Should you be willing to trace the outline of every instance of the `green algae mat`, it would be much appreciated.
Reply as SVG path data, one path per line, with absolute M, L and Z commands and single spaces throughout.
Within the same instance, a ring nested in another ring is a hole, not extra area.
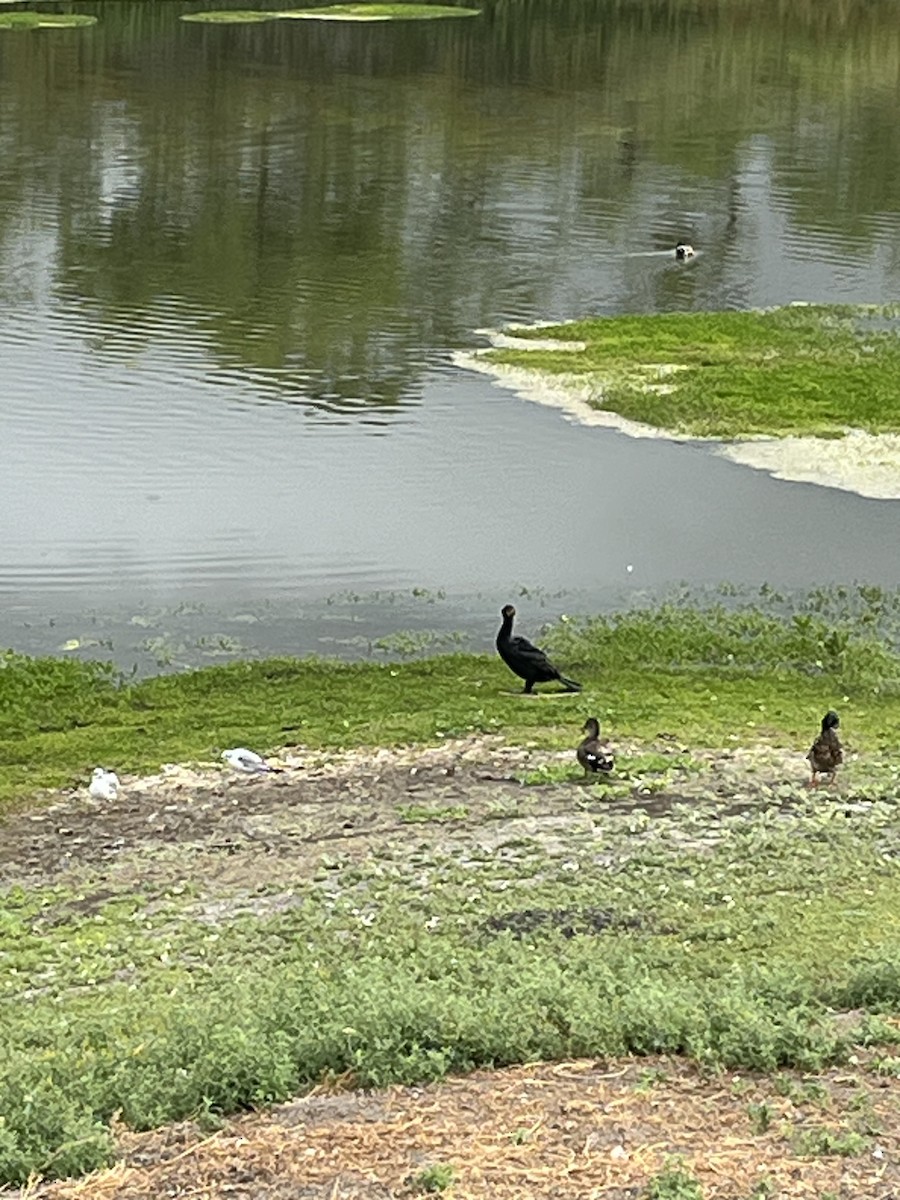
M 67 13 L 42 13 L 26 11 L 16 11 L 14 12 L 0 12 L 0 30 L 58 29 L 90 26 L 96 24 L 98 18 L 94 15 Z
M 874 434 L 900 431 L 900 307 L 796 305 L 762 311 L 689 313 L 592 318 L 559 325 L 504 330 L 521 340 L 521 347 L 489 349 L 479 356 L 486 366 L 522 368 L 592 393 L 591 406 L 664 430 L 692 436 L 717 438 L 800 435 L 840 438 L 851 428 Z
M 181 19 L 188 22 L 214 24 L 238 24 L 257 23 L 280 19 L 363 21 L 421 20 L 473 16 L 479 15 L 479 10 L 455 6 L 425 4 L 351 3 L 304 9 L 276 11 L 248 10 L 218 10 L 206 12 L 184 14 Z

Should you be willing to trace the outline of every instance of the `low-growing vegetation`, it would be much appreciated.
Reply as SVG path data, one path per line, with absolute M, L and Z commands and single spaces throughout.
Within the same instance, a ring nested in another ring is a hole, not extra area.
M 454 1174 L 453 1167 L 449 1164 L 435 1164 L 420 1171 L 411 1181 L 411 1187 L 414 1192 L 428 1194 L 440 1193 L 446 1190 L 451 1186 Z
M 673 1163 L 666 1167 L 650 1181 L 645 1193 L 647 1200 L 703 1200 L 703 1191 L 699 1182 L 692 1174 L 677 1163 Z
M 427 1081 L 478 1067 L 591 1056 L 686 1056 L 708 1067 L 775 1073 L 798 1103 L 806 1096 L 790 1069 L 816 1071 L 870 1045 L 882 1080 L 895 1072 L 900 987 L 896 731 L 899 714 L 898 597 L 872 588 L 790 598 L 773 594 L 673 602 L 642 611 L 562 621 L 547 631 L 546 645 L 587 685 L 580 695 L 526 698 L 495 657 L 457 654 L 398 664 L 273 660 L 134 682 L 96 664 L 6 656 L 0 669 L 0 783 L 9 806 L 0 854 L 0 1020 L 0 1182 L 84 1172 L 111 1160 L 113 1117 L 138 1130 L 191 1116 L 210 1128 L 226 1114 L 282 1099 L 329 1079 L 370 1087 Z M 96 761 L 136 773 L 166 760 L 207 760 L 226 743 L 271 748 L 292 742 L 330 753 L 274 780 L 228 782 L 210 766 L 208 783 L 128 783 L 117 807 L 89 806 L 83 791 L 43 809 L 28 797 L 33 786 L 80 781 Z M 839 790 L 805 790 L 803 754 L 825 708 L 838 707 L 849 750 Z M 572 751 L 591 712 L 619 751 L 613 780 L 580 788 Z M 873 1134 L 861 1109 L 853 1119 L 798 1131 L 798 1154 L 857 1154 Z M 741 1101 L 749 1132 L 770 1137 L 780 1125 L 774 1100 L 751 1095 Z M 369 764 L 364 746 L 418 744 Z
M 682 749 L 764 739 L 794 746 L 806 742 L 828 707 L 838 708 L 854 744 L 872 751 L 893 744 L 900 714 L 900 595 L 876 587 L 822 589 L 794 598 L 764 587 L 759 594 L 700 597 L 688 591 L 652 608 L 586 618 L 567 618 L 546 629 L 539 640 L 586 685 L 581 695 L 523 698 L 517 681 L 494 655 L 446 654 L 403 663 L 344 663 L 319 659 L 247 661 L 137 681 L 122 677 L 108 664 L 62 659 L 32 659 L 9 652 L 0 657 L 0 803 L 45 788 L 84 782 L 97 762 L 131 772 L 155 771 L 161 762 L 211 760 L 227 745 L 249 744 L 261 750 L 296 743 L 322 748 L 429 743 L 477 732 L 549 748 L 569 745 L 586 715 L 597 715 L 607 736 L 649 740 L 664 732 Z M 541 769 L 568 775 L 569 767 Z

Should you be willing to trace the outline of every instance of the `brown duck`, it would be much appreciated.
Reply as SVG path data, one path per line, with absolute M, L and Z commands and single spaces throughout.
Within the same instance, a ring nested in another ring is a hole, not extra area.
M 578 746 L 576 750 L 577 760 L 584 769 L 586 778 L 594 774 L 612 772 L 614 765 L 614 757 L 608 746 L 600 741 L 600 723 L 595 717 L 590 717 L 585 721 L 582 732 L 587 735 Z
M 843 751 L 837 731 L 840 721 L 838 714 L 830 710 L 822 720 L 820 733 L 814 742 L 807 756 L 811 771 L 810 787 L 817 786 L 819 775 L 827 776 L 826 783 L 833 783 L 838 766 L 843 762 Z

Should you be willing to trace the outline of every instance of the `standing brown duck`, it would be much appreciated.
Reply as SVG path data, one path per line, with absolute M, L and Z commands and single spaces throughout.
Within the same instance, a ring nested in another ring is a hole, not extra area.
M 495 641 L 498 653 L 510 670 L 525 681 L 524 693 L 532 693 L 535 684 L 557 680 L 562 683 L 565 690 L 571 692 L 581 691 L 581 684 L 567 678 L 550 662 L 545 653 L 523 637 L 511 634 L 516 611 L 512 604 L 507 604 L 501 609 L 502 624 Z
M 590 717 L 585 721 L 582 731 L 587 735 L 578 746 L 576 750 L 577 760 L 584 769 L 586 778 L 593 774 L 612 772 L 614 765 L 614 756 L 609 747 L 600 741 L 600 724 L 596 717 Z
M 810 787 L 817 786 L 819 774 L 827 776 L 826 783 L 830 784 L 834 781 L 837 768 L 843 761 L 843 751 L 837 731 L 840 721 L 838 714 L 831 709 L 822 720 L 820 733 L 814 742 L 807 756 L 811 769 Z

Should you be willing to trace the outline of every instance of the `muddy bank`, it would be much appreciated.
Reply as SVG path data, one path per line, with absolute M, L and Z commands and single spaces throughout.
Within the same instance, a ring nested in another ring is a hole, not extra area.
M 0 842 L 0 886 L 75 885 L 88 879 L 102 891 L 189 881 L 212 900 L 240 891 L 313 878 L 325 862 L 339 858 L 344 865 L 377 857 L 406 859 L 420 847 L 452 855 L 492 855 L 509 842 L 529 841 L 543 854 L 565 854 L 570 847 L 595 840 L 601 826 L 610 825 L 610 845 L 636 816 L 641 821 L 668 820 L 672 837 L 690 842 L 721 835 L 720 818 L 725 814 L 769 806 L 789 811 L 794 802 L 804 802 L 805 763 L 802 755 L 769 747 L 693 751 L 686 766 L 683 749 L 667 738 L 649 746 L 618 744 L 620 763 L 636 752 L 650 750 L 661 760 L 651 772 L 630 772 L 625 766 L 608 781 L 584 784 L 572 751 L 552 752 L 505 745 L 499 737 L 476 736 L 448 740 L 439 746 L 324 754 L 295 747 L 270 760 L 285 768 L 278 776 L 240 777 L 215 765 L 167 765 L 157 775 L 124 779 L 117 801 L 97 802 L 82 788 L 47 795 L 44 806 L 7 815 Z M 551 778 L 537 786 L 522 781 L 541 769 L 550 769 Z M 684 805 L 690 805 L 694 818 L 686 826 L 678 817 Z

